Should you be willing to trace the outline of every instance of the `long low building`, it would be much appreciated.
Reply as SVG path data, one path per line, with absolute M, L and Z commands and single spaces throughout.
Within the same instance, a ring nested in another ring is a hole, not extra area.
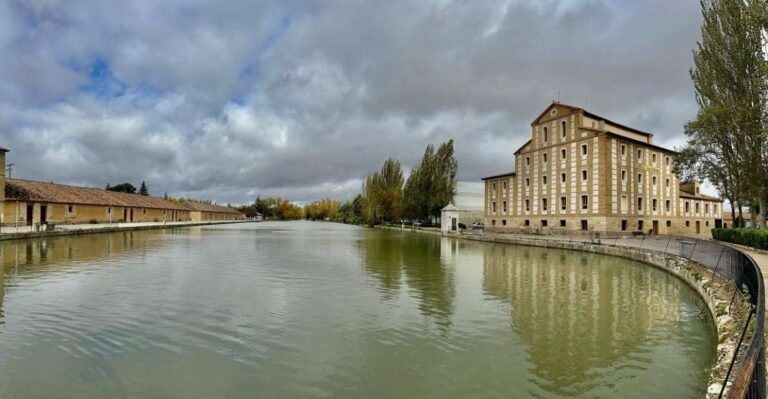
M 52 223 L 59 224 L 163 222 L 192 221 L 190 211 L 181 204 L 155 197 L 109 191 L 101 189 L 17 179 L 5 179 L 5 187 L 4 224 L 9 225 L 31 225 Z
M 25 226 L 52 224 L 170 222 L 240 220 L 245 216 L 233 209 L 209 204 L 179 203 L 156 197 L 110 191 L 102 189 L 20 179 L 10 179 L 5 177 L 5 156 L 8 150 L 0 147 L 0 224 L 7 225 Z
M 245 215 L 232 208 L 200 202 L 188 201 L 183 204 L 184 208 L 189 211 L 191 221 L 195 222 L 214 221 L 241 220 L 245 219 Z
M 722 200 L 702 193 L 698 182 L 679 182 L 673 170 L 675 151 L 652 144 L 653 135 L 609 120 L 578 107 L 553 102 L 531 123 L 531 138 L 515 151 L 512 172 L 485 177 L 485 227 L 490 230 L 537 232 L 639 232 L 655 234 L 708 234 L 709 230 L 722 224 Z

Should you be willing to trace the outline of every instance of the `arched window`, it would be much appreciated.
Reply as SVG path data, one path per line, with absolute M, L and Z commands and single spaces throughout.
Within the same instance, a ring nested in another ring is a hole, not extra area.
M 543 130 L 543 141 L 546 142 L 548 141 L 548 131 L 547 127 L 544 127 Z
M 566 138 L 567 136 L 567 123 L 564 121 L 562 121 L 561 124 L 561 130 L 562 138 Z

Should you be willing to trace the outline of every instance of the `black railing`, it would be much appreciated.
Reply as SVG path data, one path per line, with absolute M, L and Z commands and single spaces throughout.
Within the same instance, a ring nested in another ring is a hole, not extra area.
M 763 277 L 759 267 L 749 255 L 732 246 L 709 240 L 675 236 L 645 236 L 633 238 L 604 237 L 599 240 L 604 244 L 628 246 L 680 256 L 690 260 L 717 274 L 734 282 L 734 291 L 729 293 L 731 304 L 737 295 L 744 294 L 750 305 L 750 312 L 740 331 L 739 339 L 718 397 L 736 399 L 766 399 L 764 322 L 765 318 L 765 305 Z M 730 382 L 730 390 L 726 392 L 726 388 Z

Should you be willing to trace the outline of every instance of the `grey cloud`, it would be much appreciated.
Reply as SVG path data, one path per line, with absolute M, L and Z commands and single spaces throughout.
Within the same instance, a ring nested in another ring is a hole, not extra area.
M 0 146 L 10 147 L 9 161 L 17 163 L 16 176 L 97 186 L 124 181 L 147 181 L 152 192 L 204 197 L 223 202 L 245 202 L 257 195 L 283 195 L 301 202 L 320 197 L 349 198 L 360 189 L 360 180 L 388 157 L 398 157 L 407 168 L 417 162 L 427 144 L 455 138 L 461 179 L 471 180 L 511 169 L 514 152 L 529 134 L 530 122 L 559 92 L 562 100 L 655 134 L 658 144 L 679 145 L 684 123 L 693 117 L 696 109 L 688 71 L 700 21 L 697 2 L 580 0 L 418 1 L 323 0 L 318 2 L 270 1 L 82 1 L 74 3 L 36 0 L 0 2 Z M 95 62 L 102 62 L 123 90 L 99 92 L 91 74 Z

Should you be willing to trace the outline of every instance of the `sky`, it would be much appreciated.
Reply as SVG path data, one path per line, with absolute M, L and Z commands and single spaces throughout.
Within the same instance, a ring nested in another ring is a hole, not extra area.
M 247 203 L 259 196 L 281 196 L 301 203 L 325 197 L 346 200 L 359 193 L 363 178 L 390 156 L 400 160 L 406 170 L 419 161 L 427 144 L 454 139 L 460 181 L 511 171 L 514 151 L 530 136 L 530 122 L 555 99 L 653 134 L 656 144 L 672 148 L 684 144 L 683 125 L 695 117 L 697 107 L 689 72 L 701 22 L 698 0 L 384 0 L 227 0 L 109 0 L 0 0 L 0 146 L 10 149 L 7 162 L 15 163 L 13 177 L 89 186 L 146 181 L 151 193 L 211 199 L 219 203 Z

